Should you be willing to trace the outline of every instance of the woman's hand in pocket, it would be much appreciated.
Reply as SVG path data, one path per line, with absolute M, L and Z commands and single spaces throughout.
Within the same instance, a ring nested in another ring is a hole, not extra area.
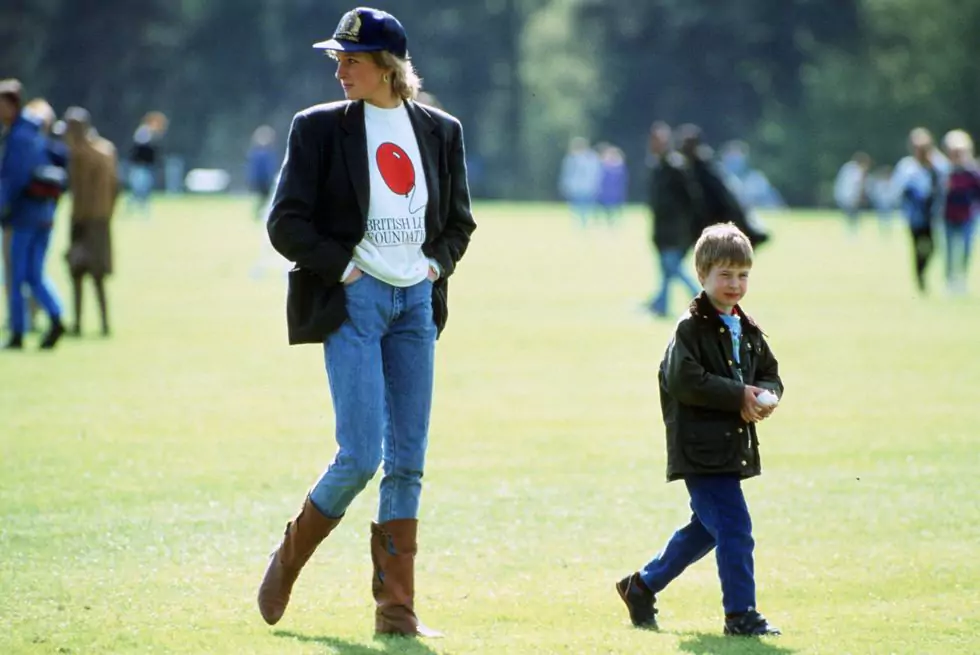
M 342 282 L 343 286 L 348 286 L 352 284 L 361 278 L 365 274 L 358 267 L 354 267 L 348 275 Z

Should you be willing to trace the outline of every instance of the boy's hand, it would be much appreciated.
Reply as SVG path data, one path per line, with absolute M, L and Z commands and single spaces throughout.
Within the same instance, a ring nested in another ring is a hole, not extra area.
M 763 419 L 768 418 L 779 405 L 779 400 L 777 395 L 771 391 L 767 390 L 756 396 L 756 400 L 762 407 L 761 414 Z
M 753 423 L 761 421 L 770 414 L 773 408 L 767 408 L 758 403 L 756 396 L 764 391 L 762 388 L 750 385 L 745 385 L 741 414 L 741 418 L 748 423 Z

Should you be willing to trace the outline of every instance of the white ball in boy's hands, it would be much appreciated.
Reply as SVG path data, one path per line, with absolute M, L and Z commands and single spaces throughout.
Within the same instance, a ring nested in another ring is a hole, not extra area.
M 756 396 L 756 401 L 761 405 L 765 407 L 773 407 L 777 405 L 780 399 L 773 392 L 766 390 Z

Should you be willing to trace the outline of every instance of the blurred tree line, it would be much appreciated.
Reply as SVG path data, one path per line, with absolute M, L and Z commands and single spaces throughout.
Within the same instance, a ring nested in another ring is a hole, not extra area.
M 411 54 L 430 91 L 465 123 L 474 193 L 490 198 L 554 198 L 557 167 L 570 137 L 579 134 L 621 145 L 633 172 L 632 197 L 645 196 L 644 159 L 648 127 L 654 119 L 700 124 L 713 144 L 740 137 L 752 145 L 752 158 L 794 204 L 825 202 L 835 170 L 857 149 L 867 150 L 879 163 L 892 163 L 904 153 L 907 130 L 921 123 L 939 134 L 956 126 L 980 134 L 980 2 L 938 3 L 933 0 L 587 0 L 484 0 L 465 2 L 375 0 L 375 6 L 394 12 L 407 27 Z M 44 95 L 60 110 L 73 103 L 89 108 L 101 132 L 125 149 L 142 114 L 161 109 L 172 121 L 163 147 L 186 157 L 191 166 L 221 166 L 238 173 L 253 128 L 267 122 L 278 128 L 282 141 L 292 113 L 305 106 L 341 97 L 331 63 L 309 46 L 328 35 L 351 4 L 330 0 L 5 0 L 0 6 L 0 77 L 20 76 L 31 96 Z

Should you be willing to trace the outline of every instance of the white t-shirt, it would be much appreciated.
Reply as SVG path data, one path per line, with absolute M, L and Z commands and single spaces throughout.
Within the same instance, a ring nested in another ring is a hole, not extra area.
M 835 202 L 843 209 L 856 209 L 860 203 L 866 174 L 864 169 L 856 161 L 852 160 L 844 164 L 839 171 L 835 180 L 834 189 Z
M 430 262 L 421 250 L 426 237 L 425 217 L 428 200 L 428 191 L 417 139 L 404 103 L 395 109 L 384 109 L 365 103 L 365 122 L 370 188 L 365 237 L 354 249 L 352 264 L 371 276 L 397 287 L 409 287 L 427 278 Z

